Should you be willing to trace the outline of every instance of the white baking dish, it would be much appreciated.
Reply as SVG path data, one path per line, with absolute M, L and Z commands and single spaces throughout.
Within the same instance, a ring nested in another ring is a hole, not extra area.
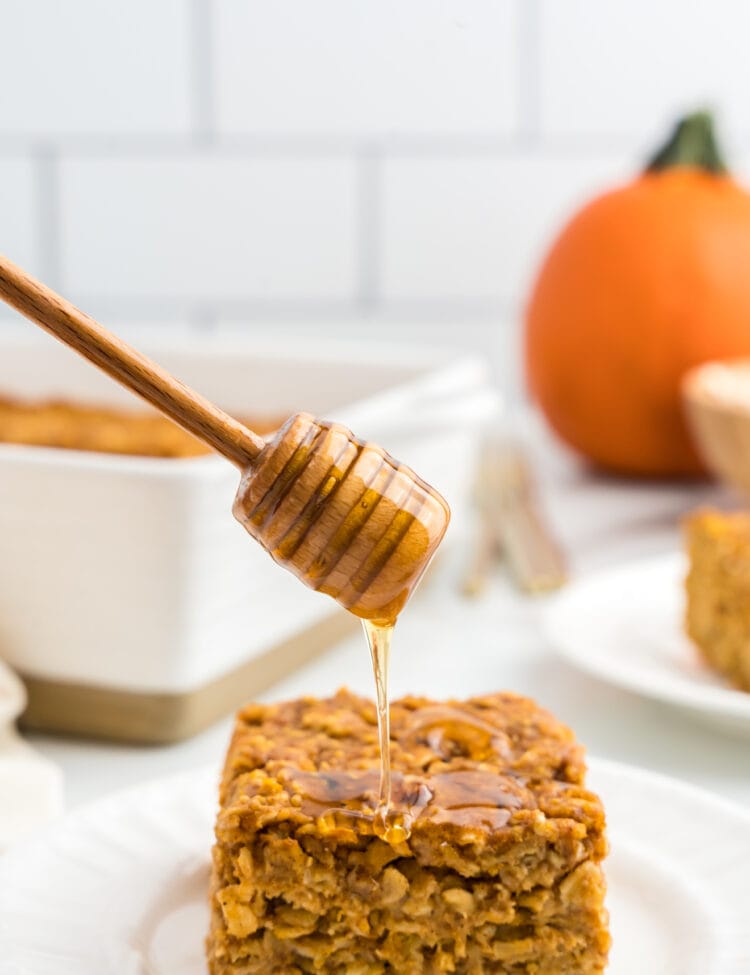
M 36 687 L 54 711 L 68 686 L 153 697 L 154 709 L 204 688 L 230 680 L 253 657 L 265 661 L 248 680 L 262 686 L 278 675 L 282 660 L 267 656 L 272 648 L 293 645 L 298 636 L 330 622 L 309 645 L 310 653 L 337 634 L 346 616 L 332 600 L 308 590 L 270 559 L 232 518 L 231 507 L 239 476 L 229 463 L 215 456 L 179 460 L 126 457 L 0 444 L 0 655 L 29 680 L 33 706 Z M 181 340 L 177 346 L 144 348 L 168 368 L 229 411 L 237 414 L 283 416 L 300 409 L 348 424 L 360 436 L 376 440 L 440 489 L 459 518 L 467 497 L 480 427 L 495 403 L 483 362 L 447 353 L 321 343 L 289 348 L 274 342 L 246 344 Z M 56 397 L 130 407 L 143 405 L 73 353 L 44 336 L 0 337 L 0 393 L 29 397 Z M 91 730 L 88 721 L 35 718 L 34 724 L 63 724 L 70 730 Z M 209 720 L 205 714 L 183 722 L 189 731 Z M 116 708 L 117 697 L 99 701 L 99 709 Z M 210 717 L 231 705 L 214 702 Z M 135 737 L 154 737 L 146 729 Z

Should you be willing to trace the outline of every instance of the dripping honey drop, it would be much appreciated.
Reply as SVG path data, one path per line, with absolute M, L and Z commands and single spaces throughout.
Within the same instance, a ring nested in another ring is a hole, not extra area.
M 372 660 L 376 689 L 378 733 L 380 758 L 380 775 L 378 797 L 374 818 L 375 832 L 387 842 L 395 845 L 409 838 L 409 828 L 403 815 L 394 809 L 393 805 L 390 742 L 390 717 L 388 687 L 388 672 L 391 643 L 394 627 L 393 623 L 386 623 L 369 620 L 362 620 Z

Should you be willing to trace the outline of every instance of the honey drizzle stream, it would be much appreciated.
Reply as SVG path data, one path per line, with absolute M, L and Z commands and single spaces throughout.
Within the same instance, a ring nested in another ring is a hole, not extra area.
M 394 624 L 363 619 L 363 625 L 371 655 L 376 686 L 378 727 L 380 758 L 380 778 L 378 802 L 375 813 L 375 831 L 386 841 L 396 843 L 408 839 L 408 831 L 402 817 L 392 811 L 392 786 L 390 752 L 390 720 L 388 690 L 388 668 L 392 635 L 394 628 Z

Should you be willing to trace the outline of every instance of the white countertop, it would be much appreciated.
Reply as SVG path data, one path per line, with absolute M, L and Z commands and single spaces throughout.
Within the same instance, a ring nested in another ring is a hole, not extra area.
M 586 677 L 559 660 L 544 640 L 538 624 L 538 601 L 518 594 L 500 567 L 481 598 L 469 601 L 459 595 L 459 580 L 468 553 L 456 543 L 399 621 L 392 654 L 391 689 L 394 697 L 410 691 L 436 697 L 469 695 L 508 688 L 534 697 L 572 727 L 592 755 L 615 759 L 672 775 L 709 789 L 750 809 L 750 750 L 748 740 L 724 734 L 679 712 Z M 531 438 L 545 510 L 569 554 L 574 573 L 580 576 L 623 560 L 675 549 L 679 544 L 677 522 L 683 513 L 706 501 L 731 502 L 716 489 L 702 485 L 633 483 L 592 476 L 535 429 Z M 129 785 L 198 765 L 213 764 L 219 772 L 231 725 L 228 719 L 191 740 L 169 747 L 129 747 L 34 736 L 31 742 L 63 768 L 68 809 Z M 343 684 L 371 696 L 374 684 L 363 637 L 357 633 L 269 691 L 262 699 L 271 700 L 306 694 L 327 695 Z

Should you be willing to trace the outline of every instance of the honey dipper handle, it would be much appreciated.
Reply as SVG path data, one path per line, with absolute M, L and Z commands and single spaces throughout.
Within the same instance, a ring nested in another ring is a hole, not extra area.
M 0 254 L 0 297 L 18 311 L 88 359 L 109 375 L 145 399 L 184 428 L 241 468 L 250 467 L 265 445 L 265 441 L 146 357 L 129 346 L 79 309 L 18 267 Z

